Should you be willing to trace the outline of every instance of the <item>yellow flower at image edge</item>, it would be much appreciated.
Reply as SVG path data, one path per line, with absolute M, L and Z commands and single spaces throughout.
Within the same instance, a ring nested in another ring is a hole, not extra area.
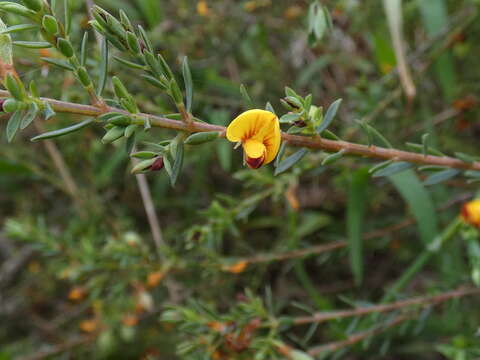
M 281 139 L 280 127 L 278 117 L 271 112 L 257 109 L 245 111 L 231 122 L 227 128 L 226 135 L 227 139 L 232 142 L 241 142 L 244 152 L 245 163 L 252 169 L 256 169 L 274 160 L 279 150 Z
M 461 214 L 464 221 L 470 224 L 480 228 L 480 199 L 476 199 L 464 204 L 461 211 Z

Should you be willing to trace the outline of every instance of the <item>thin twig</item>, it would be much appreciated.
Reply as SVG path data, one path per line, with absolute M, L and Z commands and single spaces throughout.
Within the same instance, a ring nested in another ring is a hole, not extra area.
M 338 141 L 326 139 L 319 137 L 309 137 L 282 133 L 282 139 L 292 146 L 304 147 L 312 149 L 325 150 L 329 152 L 336 152 L 343 150 L 344 154 L 356 155 L 386 160 L 403 161 L 419 164 L 428 165 L 436 165 L 445 167 L 469 170 L 480 170 L 480 162 L 476 162 L 468 163 L 452 157 L 427 155 L 404 151 L 395 149 L 363 145 L 340 140 Z M 146 117 L 149 119 L 151 126 L 170 129 L 180 131 L 203 132 L 212 131 L 218 131 L 223 138 L 225 135 L 225 127 L 202 122 L 193 122 L 187 125 L 185 122 L 149 114 L 138 114 L 142 117 Z M 94 106 L 77 104 L 45 98 L 41 100 L 47 101 L 58 112 L 70 113 L 89 116 L 98 116 L 106 112 L 117 112 L 126 113 L 126 111 L 121 109 L 109 107 L 102 109 Z M 0 90 L 0 96 L 8 97 L 9 93 L 4 90 Z M 143 125 L 143 119 L 135 119 L 134 124 Z
M 91 342 L 95 340 L 95 336 L 80 336 L 82 337 L 77 337 L 70 340 L 64 343 L 58 345 L 52 346 L 44 350 L 38 350 L 35 354 L 30 356 L 21 357 L 17 360 L 39 360 L 59 354 L 81 345 Z
M 416 305 L 427 306 L 435 305 L 452 299 L 480 293 L 480 288 L 467 288 L 463 287 L 456 290 L 436 295 L 430 296 L 417 297 L 390 303 L 356 308 L 357 309 L 325 312 L 320 312 L 307 316 L 298 317 L 293 320 L 294 325 L 299 325 L 324 322 L 330 320 L 342 318 L 359 316 L 374 313 L 388 312 L 394 310 Z
M 411 319 L 414 315 L 414 313 L 410 313 L 397 316 L 392 320 L 386 323 L 368 330 L 351 335 L 345 340 L 334 342 L 329 343 L 313 348 L 308 351 L 308 355 L 315 356 L 328 352 L 336 351 L 345 347 L 353 345 L 371 336 L 376 335 L 400 324 L 404 321 Z

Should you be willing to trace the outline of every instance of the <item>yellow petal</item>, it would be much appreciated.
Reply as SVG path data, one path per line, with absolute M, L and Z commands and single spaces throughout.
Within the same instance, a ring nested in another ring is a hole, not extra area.
M 256 109 L 249 110 L 241 114 L 231 122 L 227 128 L 226 136 L 228 140 L 233 142 L 244 141 L 249 138 L 253 137 L 259 133 L 264 127 L 270 125 L 277 119 L 275 115 L 268 111 Z
M 243 144 L 243 147 L 244 151 L 248 157 L 253 158 L 258 158 L 262 157 L 265 153 L 266 149 L 265 145 L 261 142 L 256 140 L 251 139 L 247 139 Z
M 267 164 L 274 160 L 278 153 L 280 147 L 281 139 L 281 135 L 279 122 L 276 117 L 273 126 L 273 130 L 269 134 L 264 137 L 263 143 L 266 148 L 266 155 L 264 164 Z

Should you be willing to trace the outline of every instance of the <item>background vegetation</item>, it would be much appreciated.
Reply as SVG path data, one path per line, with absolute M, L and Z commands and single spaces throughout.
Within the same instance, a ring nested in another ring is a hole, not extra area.
M 123 139 L 107 145 L 100 141 L 105 131 L 98 125 L 51 141 L 30 143 L 29 139 L 38 134 L 70 125 L 84 118 L 60 112 L 48 121 L 38 120 L 8 143 L 4 131 L 10 114 L 2 115 L 0 153 L 0 359 L 86 358 L 145 359 L 368 359 L 475 359 L 480 357 L 478 286 L 480 279 L 480 250 L 477 230 L 458 221 L 461 204 L 476 196 L 478 172 L 459 173 L 432 166 L 382 174 L 368 172 L 378 161 L 362 157 L 332 156 L 322 151 L 312 151 L 287 171 L 275 177 L 272 165 L 254 171 L 243 167 L 241 153 L 223 139 L 199 146 L 186 146 L 183 170 L 173 188 L 165 170 L 135 176 Z M 287 112 L 280 103 L 287 85 L 303 97 L 311 93 L 313 103 L 326 109 L 338 98 L 344 99 L 330 128 L 342 140 L 385 146 L 384 136 L 398 149 L 441 151 L 472 162 L 478 154 L 479 28 L 478 0 L 404 0 L 401 13 L 395 10 L 395 1 L 322 0 L 322 6 L 308 1 L 99 0 L 94 2 L 117 17 L 119 8 L 145 28 L 154 48 L 163 55 L 180 81 L 184 56 L 188 56 L 194 87 L 192 114 L 210 124 L 223 125 L 251 106 L 239 89 L 243 83 L 256 108 L 264 108 L 268 101 L 279 115 Z M 14 65 L 24 84 L 34 80 L 41 96 L 87 105 L 91 99 L 72 74 L 40 58 L 63 59 L 59 50 L 14 47 Z M 138 72 L 113 59 L 121 53 L 111 46 L 104 98 L 115 98 L 111 78 L 118 75 L 143 112 L 160 115 L 176 112 L 167 95 L 141 78 Z M 104 76 L 100 35 L 89 26 L 91 1 L 71 0 L 71 44 L 79 51 L 85 31 L 89 33 L 86 67 L 95 83 Z M 172 130 L 154 128 L 137 134 L 137 146 L 142 149 L 176 135 Z M 10 33 L 15 41 L 40 41 L 38 30 Z M 3 10 L 1 17 L 8 27 L 27 22 L 22 16 Z M 406 47 L 395 53 L 394 37 L 401 36 Z M 406 68 L 396 67 L 402 51 L 406 59 Z M 367 308 L 380 303 L 393 303 L 392 308 Z M 64 4 L 58 1 L 58 19 L 63 19 Z

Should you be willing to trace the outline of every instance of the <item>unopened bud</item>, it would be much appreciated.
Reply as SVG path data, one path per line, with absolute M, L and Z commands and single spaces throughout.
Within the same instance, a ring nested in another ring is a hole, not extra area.
M 52 35 L 55 35 L 58 31 L 58 25 L 57 21 L 53 16 L 49 15 L 45 15 L 42 20 L 42 25 L 46 32 Z
M 164 168 L 164 162 L 163 157 L 157 157 L 153 163 L 150 167 L 150 171 L 158 171 Z
M 59 38 L 57 44 L 60 51 L 65 57 L 69 58 L 73 57 L 74 53 L 74 50 L 69 40 L 63 38 Z
M 14 112 L 20 108 L 21 103 L 18 101 L 14 99 L 2 99 L 2 106 L 1 110 L 7 113 L 11 113 Z

